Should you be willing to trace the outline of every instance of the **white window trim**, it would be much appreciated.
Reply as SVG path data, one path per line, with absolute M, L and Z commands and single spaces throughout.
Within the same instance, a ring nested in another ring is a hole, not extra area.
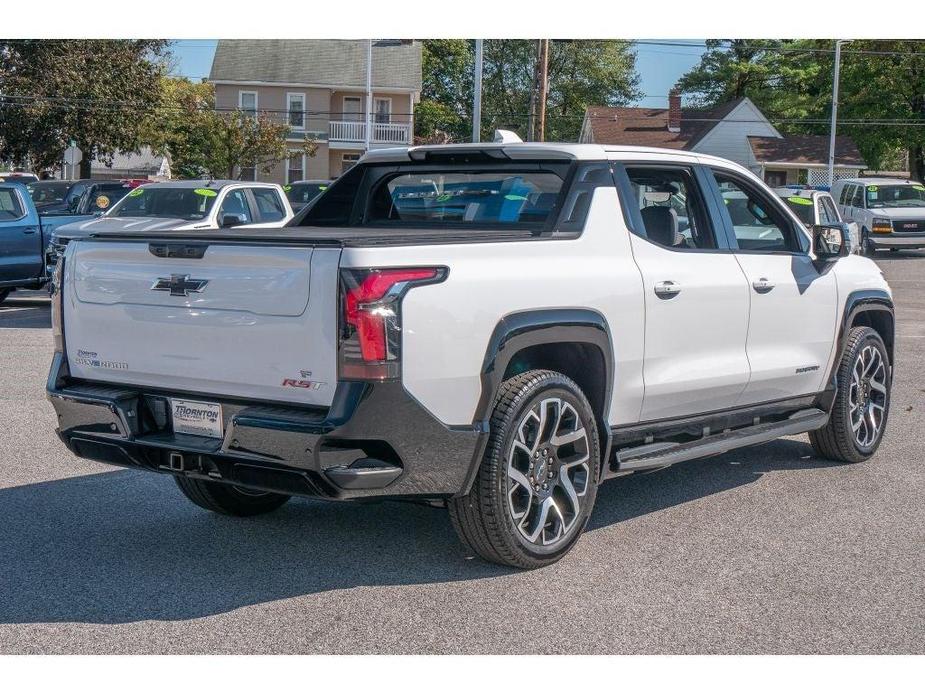
M 346 119 L 347 113 L 346 104 L 348 100 L 357 100 L 359 103 L 359 111 L 357 112 L 361 121 L 365 121 L 365 112 L 363 108 L 363 97 L 355 95 L 346 95 L 342 97 L 342 110 L 341 115 L 345 122 L 348 120 Z
M 285 182 L 287 185 L 295 181 L 290 181 L 289 176 L 290 167 L 289 164 L 293 154 L 299 153 L 295 150 L 290 150 L 285 163 Z M 303 151 L 301 154 L 301 163 L 302 179 L 298 180 L 304 180 L 306 173 L 306 155 Z
M 286 92 L 287 120 L 287 124 L 292 131 L 303 132 L 306 130 L 307 113 L 307 98 L 305 92 Z M 302 125 L 298 127 L 290 125 L 291 107 L 291 103 L 290 99 L 294 96 L 301 97 L 302 101 Z
M 373 122 L 376 123 L 377 108 L 377 103 L 381 101 L 385 101 L 389 103 L 388 114 L 389 120 L 383 124 L 390 124 L 392 121 L 393 105 L 391 97 L 380 97 L 374 96 L 373 101 L 373 108 L 371 113 Z
M 255 114 L 259 112 L 259 95 L 257 91 L 243 90 L 239 90 L 238 97 L 238 108 L 243 111 L 245 110 L 243 106 L 243 96 L 246 94 L 252 94 L 254 97 L 254 112 Z

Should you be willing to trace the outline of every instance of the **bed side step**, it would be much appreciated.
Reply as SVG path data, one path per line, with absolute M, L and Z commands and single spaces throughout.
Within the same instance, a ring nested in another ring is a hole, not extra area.
M 672 443 L 666 442 L 650 444 L 621 450 L 617 452 L 617 472 L 632 471 L 663 467 L 688 460 L 720 454 L 738 448 L 767 442 L 783 436 L 794 435 L 817 429 L 825 425 L 828 419 L 828 414 L 818 408 L 809 408 L 797 412 L 784 420 L 755 425 L 704 437 L 695 441 L 684 443 Z

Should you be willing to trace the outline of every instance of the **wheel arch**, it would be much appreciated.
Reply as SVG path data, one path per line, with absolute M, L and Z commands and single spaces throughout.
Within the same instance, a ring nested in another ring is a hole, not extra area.
M 477 472 L 487 441 L 492 408 L 501 384 L 511 377 L 532 369 L 547 369 L 557 371 L 573 379 L 589 399 L 596 418 L 602 453 L 601 466 L 605 465 L 610 452 L 609 408 L 615 370 L 612 341 L 609 326 L 603 315 L 593 309 L 569 308 L 522 311 L 507 315 L 497 323 L 488 342 L 481 371 L 481 392 L 472 423 L 483 432 L 462 494 L 467 492 Z

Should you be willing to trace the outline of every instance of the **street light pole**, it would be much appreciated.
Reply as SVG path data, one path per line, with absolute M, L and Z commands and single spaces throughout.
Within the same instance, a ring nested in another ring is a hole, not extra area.
M 474 83 L 473 110 L 473 120 L 472 141 L 476 143 L 480 141 L 481 119 L 482 74 L 483 52 L 483 39 L 476 39 L 475 46 Z
M 828 162 L 828 184 L 830 191 L 834 183 L 835 144 L 839 88 L 841 45 L 850 41 L 850 39 L 840 39 L 835 42 L 834 70 L 833 73 L 833 91 L 831 115 L 829 155 Z

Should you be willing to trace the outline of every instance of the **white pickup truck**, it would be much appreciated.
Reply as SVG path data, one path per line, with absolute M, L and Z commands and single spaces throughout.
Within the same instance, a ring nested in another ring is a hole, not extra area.
M 597 486 L 604 480 L 808 431 L 817 455 L 855 463 L 873 456 L 885 432 L 895 340 L 891 291 L 872 260 L 847 254 L 843 226 L 805 226 L 762 181 L 737 164 L 699 154 L 641 148 L 521 143 L 419 147 L 373 151 L 325 192 L 294 227 L 255 230 L 104 232 L 70 243 L 56 270 L 53 306 L 55 352 L 47 387 L 64 444 L 80 457 L 169 474 L 192 501 L 209 510 L 244 516 L 274 510 L 294 494 L 338 500 L 389 498 L 445 505 L 462 540 L 484 559 L 525 569 L 554 562 L 575 544 L 592 512 Z M 733 220 L 725 199 L 742 195 Z

